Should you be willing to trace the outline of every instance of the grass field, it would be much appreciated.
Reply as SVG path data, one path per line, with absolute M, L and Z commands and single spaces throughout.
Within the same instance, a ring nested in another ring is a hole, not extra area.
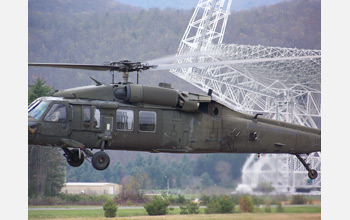
M 247 213 L 235 213 L 233 214 L 214 214 L 206 215 L 202 214 L 196 215 L 177 215 L 155 216 L 143 216 L 121 217 L 112 218 L 96 217 L 87 217 L 65 218 L 53 218 L 56 220 L 98 220 L 106 220 L 110 219 L 121 220 L 297 220 L 321 220 L 321 213 L 274 213 L 270 214 L 264 213 L 257 214 Z M 47 218 L 50 220 L 52 219 Z
M 204 208 L 200 209 L 200 215 L 179 215 L 181 209 L 177 208 L 173 210 L 169 211 L 169 214 L 165 216 L 158 216 L 152 217 L 148 215 L 145 209 L 119 209 L 117 212 L 117 218 L 113 219 L 204 219 L 218 219 L 222 220 L 229 219 L 244 219 L 248 220 L 249 219 L 253 220 L 258 219 L 274 220 L 281 219 L 279 220 L 304 219 L 308 220 L 315 219 L 321 219 L 321 206 L 299 206 L 295 207 L 284 207 L 285 213 L 276 213 L 276 208 L 272 207 L 272 213 L 264 213 L 264 209 L 260 209 L 258 213 L 238 213 L 226 214 L 204 215 Z M 82 219 L 104 219 L 104 211 L 101 209 L 77 210 L 71 210 L 28 210 L 28 218 L 31 219 L 65 219 L 63 220 L 73 219 L 77 220 Z

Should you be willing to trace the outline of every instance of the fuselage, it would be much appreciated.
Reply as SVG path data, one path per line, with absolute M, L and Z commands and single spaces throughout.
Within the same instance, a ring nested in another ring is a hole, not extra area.
M 104 101 L 74 98 L 50 97 L 42 97 L 29 106 L 29 144 L 39 145 L 62 146 L 69 140 L 83 144 L 86 148 L 100 149 L 102 141 L 104 149 L 158 152 L 181 153 L 286 153 L 298 154 L 321 151 L 321 130 L 278 121 L 241 113 L 234 111 L 215 101 L 200 103 L 196 111 L 182 111 L 175 107 L 143 103 L 126 103 L 115 101 Z M 58 109 L 60 116 L 55 118 L 54 108 Z

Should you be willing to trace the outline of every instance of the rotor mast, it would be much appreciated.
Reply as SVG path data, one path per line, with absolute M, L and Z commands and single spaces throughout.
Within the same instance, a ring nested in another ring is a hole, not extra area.
M 126 84 L 128 83 L 129 73 L 129 71 L 128 70 L 124 70 L 126 71 L 122 72 L 123 83 Z

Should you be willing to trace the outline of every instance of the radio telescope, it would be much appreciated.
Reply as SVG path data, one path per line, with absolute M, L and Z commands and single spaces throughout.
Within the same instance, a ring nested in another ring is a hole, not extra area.
M 253 114 L 261 113 L 265 117 L 316 128 L 321 128 L 321 50 L 306 50 L 302 49 L 231 44 L 222 43 L 232 0 L 199 0 L 178 49 L 177 55 L 182 56 L 189 53 L 200 54 L 199 56 L 183 58 L 176 62 L 181 63 L 204 62 L 222 62 L 220 66 L 199 67 L 174 69 L 170 72 L 206 92 L 211 89 L 216 100 L 238 111 Z M 314 189 L 319 190 L 321 186 L 321 152 L 308 155 L 308 162 L 320 175 L 312 181 L 307 178 L 307 171 L 294 155 L 262 155 L 258 160 L 256 155 L 251 155 L 246 162 L 242 171 L 242 178 L 243 184 L 248 184 L 254 188 L 261 182 L 271 183 L 277 192 L 295 192 L 299 190 L 309 190 Z

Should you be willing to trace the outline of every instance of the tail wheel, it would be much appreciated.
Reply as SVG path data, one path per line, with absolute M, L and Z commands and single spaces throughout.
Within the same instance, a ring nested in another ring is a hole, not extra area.
M 67 160 L 68 164 L 72 166 L 73 167 L 78 167 L 83 164 L 84 160 L 84 154 L 79 155 L 79 149 L 73 149 L 72 148 L 71 153 L 68 157 L 67 155 Z
M 108 154 L 103 151 L 100 151 L 96 153 L 92 156 L 92 165 L 95 169 L 99 170 L 103 170 L 107 168 L 108 167 L 110 163 L 110 159 L 108 155 Z
M 298 154 L 295 154 L 295 155 L 303 165 L 306 169 L 307 171 L 308 169 L 308 177 L 311 179 L 316 179 L 318 176 L 318 172 L 314 169 L 310 169 L 310 164 L 306 163 L 305 159 L 301 158 L 302 157 Z
M 316 179 L 318 176 L 318 174 L 316 170 L 315 169 L 311 169 L 310 171 L 309 169 L 308 176 L 310 179 Z

